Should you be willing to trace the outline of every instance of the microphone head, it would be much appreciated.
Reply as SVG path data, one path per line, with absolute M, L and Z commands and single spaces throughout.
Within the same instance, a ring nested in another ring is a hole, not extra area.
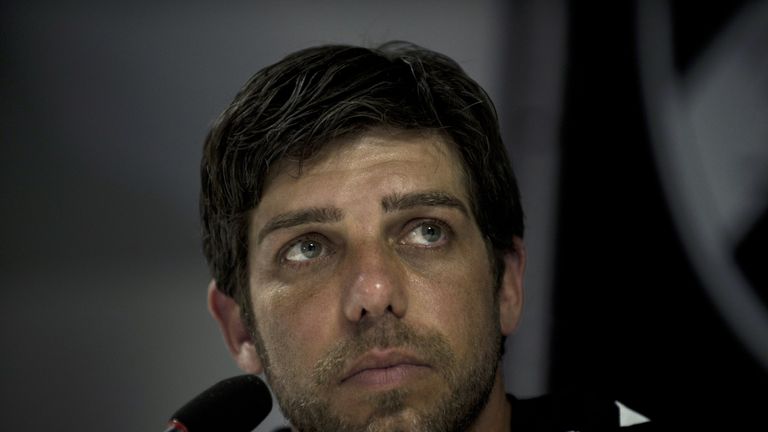
M 212 432 L 216 431 L 239 432 L 251 432 L 270 413 L 272 406 L 272 400 L 271 395 L 265 383 L 258 377 L 254 375 L 242 375 L 223 380 L 206 390 L 182 407 L 173 415 L 172 420 L 176 420 L 184 425 L 189 432 Z

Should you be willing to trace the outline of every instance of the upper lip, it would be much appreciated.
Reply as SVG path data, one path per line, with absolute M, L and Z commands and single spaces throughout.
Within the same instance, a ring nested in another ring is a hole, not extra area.
M 406 352 L 394 350 L 372 350 L 367 352 L 352 363 L 342 376 L 341 383 L 361 372 L 370 369 L 379 369 L 392 367 L 405 364 L 419 366 L 428 366 L 428 364 L 412 354 Z

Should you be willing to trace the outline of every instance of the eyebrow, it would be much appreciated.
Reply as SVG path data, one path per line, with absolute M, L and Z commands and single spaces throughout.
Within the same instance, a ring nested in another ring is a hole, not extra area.
M 342 221 L 343 213 L 341 209 L 335 207 L 319 208 L 314 207 L 283 213 L 276 216 L 269 220 L 259 232 L 257 239 L 257 243 L 261 243 L 266 236 L 272 232 L 278 230 L 311 223 L 330 223 Z
M 426 191 L 424 192 L 416 192 L 404 194 L 393 194 L 386 196 L 382 199 L 382 207 L 384 212 L 388 213 L 405 210 L 417 207 L 447 207 L 457 209 L 467 216 L 469 215 L 467 208 L 462 201 L 453 195 L 442 191 Z
M 385 214 L 420 207 L 447 207 L 457 209 L 468 216 L 467 208 L 460 199 L 448 193 L 440 191 L 427 191 L 402 194 L 396 193 L 385 196 L 380 203 Z M 257 243 L 261 243 L 267 235 L 277 230 L 313 223 L 332 223 L 341 221 L 344 216 L 343 211 L 336 207 L 314 207 L 283 213 L 278 215 L 269 220 L 259 232 L 257 238 Z

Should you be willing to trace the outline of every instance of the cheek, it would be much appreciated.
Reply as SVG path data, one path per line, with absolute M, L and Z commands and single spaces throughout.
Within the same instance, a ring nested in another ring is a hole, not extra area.
M 427 316 L 430 322 L 425 324 L 440 331 L 451 340 L 458 354 L 466 356 L 475 349 L 478 339 L 492 328 L 494 316 L 493 283 L 488 264 L 484 255 L 465 259 L 455 262 L 447 262 L 425 275 L 421 275 L 414 280 L 413 295 L 420 297 L 413 305 L 411 312 L 416 315 L 415 319 L 420 320 Z
M 287 365 L 291 368 L 302 368 L 306 370 L 312 367 L 325 350 L 327 342 L 333 338 L 332 303 L 318 293 L 295 287 L 286 287 L 273 283 L 264 288 L 257 296 L 254 292 L 253 300 L 256 317 L 263 341 L 274 370 L 278 371 Z

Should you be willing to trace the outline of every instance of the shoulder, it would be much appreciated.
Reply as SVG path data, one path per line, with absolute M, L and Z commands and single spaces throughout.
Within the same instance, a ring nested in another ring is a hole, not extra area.
M 584 432 L 639 432 L 656 430 L 656 424 L 646 417 L 617 400 L 610 398 L 585 392 L 578 393 L 572 392 L 566 392 L 545 395 L 533 398 L 519 399 L 511 395 L 507 395 L 512 410 L 511 421 L 511 430 L 518 432 L 536 431 L 559 432 L 575 431 Z

